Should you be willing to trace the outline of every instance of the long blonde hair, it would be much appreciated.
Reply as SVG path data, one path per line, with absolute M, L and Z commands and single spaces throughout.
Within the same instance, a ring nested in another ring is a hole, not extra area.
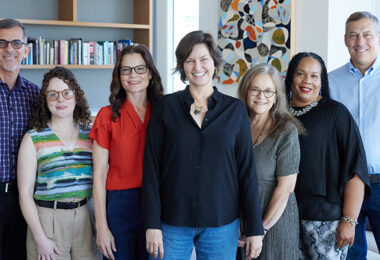
M 247 98 L 249 94 L 249 90 L 252 80 L 258 75 L 265 74 L 270 76 L 274 82 L 276 94 L 275 98 L 275 102 L 270 110 L 270 117 L 273 119 L 274 125 L 270 135 L 278 131 L 273 131 L 278 128 L 278 129 L 283 130 L 288 122 L 293 123 L 297 128 L 299 134 L 304 134 L 305 130 L 301 122 L 294 117 L 289 111 L 289 105 L 286 97 L 285 90 L 285 84 L 283 79 L 281 75 L 277 69 L 271 65 L 266 63 L 261 63 L 247 70 L 241 79 L 238 88 L 238 96 L 241 101 L 246 105 L 247 111 L 250 117 L 252 116 L 252 112 L 247 104 Z

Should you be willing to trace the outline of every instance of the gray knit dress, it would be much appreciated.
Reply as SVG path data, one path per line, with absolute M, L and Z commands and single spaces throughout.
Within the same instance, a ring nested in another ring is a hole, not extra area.
M 255 159 L 263 216 L 271 199 L 274 190 L 276 186 L 278 177 L 294 174 L 299 172 L 300 151 L 298 137 L 298 132 L 293 123 L 288 123 L 283 130 L 275 130 L 278 136 L 274 138 L 269 136 L 262 141 L 259 145 L 254 148 Z M 295 260 L 299 258 L 299 224 L 298 209 L 295 194 L 291 193 L 285 209 L 282 215 L 275 225 L 268 231 L 264 238 L 262 251 L 258 259 L 279 260 Z

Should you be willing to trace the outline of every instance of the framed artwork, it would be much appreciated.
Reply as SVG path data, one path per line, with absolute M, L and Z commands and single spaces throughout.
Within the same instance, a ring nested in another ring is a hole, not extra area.
M 218 39 L 218 46 L 221 50 L 224 61 L 218 76 L 219 82 L 223 84 L 233 84 L 238 83 L 243 74 L 251 67 L 260 63 L 269 63 L 275 67 L 284 75 L 286 71 L 292 55 L 292 44 L 291 33 L 294 34 L 291 21 L 293 5 L 295 0 L 218 0 L 219 6 Z

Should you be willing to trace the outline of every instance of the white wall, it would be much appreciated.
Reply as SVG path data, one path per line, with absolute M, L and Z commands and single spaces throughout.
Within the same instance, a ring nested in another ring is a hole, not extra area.
M 374 9 L 374 4 L 380 0 L 334 0 L 329 2 L 329 12 L 328 32 L 327 36 L 328 42 L 327 49 L 326 47 L 328 53 L 326 63 L 327 61 L 327 67 L 329 71 L 333 70 L 339 67 L 348 62 L 349 58 L 349 54 L 346 47 L 344 43 L 345 25 L 346 20 L 349 16 L 351 14 L 357 11 L 368 11 L 373 13 L 378 16 L 380 12 L 376 12 Z
M 295 3 L 295 53 L 302 51 L 311 51 L 320 55 L 325 61 L 327 65 L 328 71 L 336 68 L 346 63 L 349 59 L 349 55 L 344 43 L 345 21 L 350 14 L 356 11 L 369 11 L 380 17 L 380 0 L 293 0 Z M 218 0 L 200 0 L 200 29 L 212 33 L 216 40 L 217 36 L 218 10 Z M 221 92 L 234 96 L 236 95 L 237 85 L 226 85 L 216 84 Z

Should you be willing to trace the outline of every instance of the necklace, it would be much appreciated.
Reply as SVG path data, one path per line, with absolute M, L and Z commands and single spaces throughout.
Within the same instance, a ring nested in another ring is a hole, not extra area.
M 194 114 L 197 115 L 201 113 L 204 113 L 208 111 L 207 106 L 206 107 L 204 106 L 199 105 L 198 101 L 194 99 L 194 104 L 193 102 L 194 108 Z
M 265 128 L 266 128 L 267 123 L 269 120 L 269 116 L 268 116 L 264 124 L 264 125 L 255 141 L 255 143 L 253 145 L 254 149 L 257 145 L 260 138 L 261 139 L 262 136 Z
M 313 100 L 315 101 L 312 101 L 309 105 L 298 111 L 299 110 L 294 110 L 293 107 L 290 107 L 290 113 L 294 116 L 300 116 L 305 114 L 311 110 L 312 108 L 317 106 L 318 105 L 318 101 L 317 100 Z

